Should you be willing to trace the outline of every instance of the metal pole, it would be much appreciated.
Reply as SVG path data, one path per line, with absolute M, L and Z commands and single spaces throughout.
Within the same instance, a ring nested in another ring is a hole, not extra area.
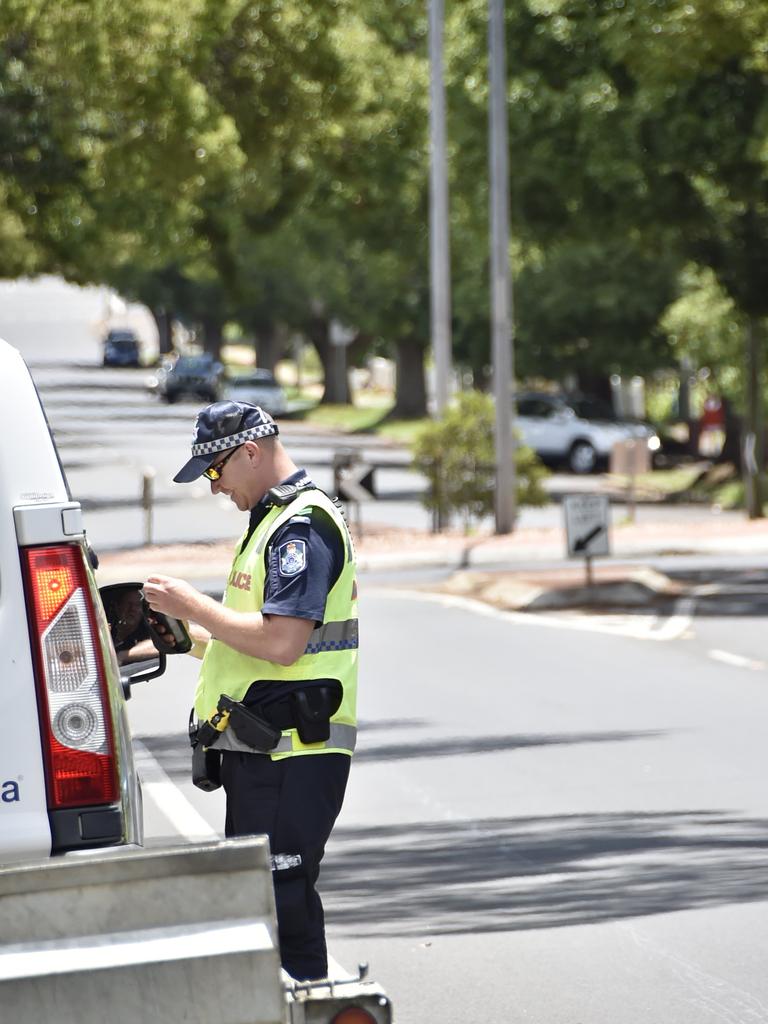
M 152 467 L 145 467 L 142 474 L 142 506 L 144 514 L 144 542 L 145 546 L 151 546 L 153 539 L 153 520 L 154 498 L 154 487 L 155 469 Z
M 495 404 L 496 493 L 495 498 L 495 527 L 497 535 L 513 531 L 516 515 L 516 479 L 512 425 L 514 410 L 513 380 L 512 296 L 509 251 L 509 185 L 504 0 L 489 0 L 488 41 L 490 77 L 489 124 L 490 144 L 490 162 L 491 294 L 493 388 Z
M 449 227 L 444 84 L 443 79 L 443 42 L 444 0 L 428 0 L 429 12 L 430 97 L 430 261 L 431 285 L 431 328 L 435 373 L 435 389 L 436 411 L 439 416 L 448 405 L 451 367 L 450 270 Z
M 743 440 L 743 468 L 747 514 L 750 519 L 764 518 L 761 472 L 764 464 L 763 435 L 762 360 L 760 330 L 757 320 L 751 317 L 747 325 L 747 350 L 746 354 L 747 378 L 747 404 L 746 427 Z

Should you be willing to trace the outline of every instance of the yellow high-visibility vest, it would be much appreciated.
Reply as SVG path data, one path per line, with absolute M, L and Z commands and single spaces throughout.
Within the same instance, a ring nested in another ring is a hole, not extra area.
M 342 702 L 331 720 L 330 738 L 326 742 L 303 744 L 295 728 L 285 730 L 272 758 L 333 752 L 351 754 L 355 746 L 357 727 L 356 708 L 358 652 L 357 589 L 354 550 L 347 526 L 339 509 L 322 491 L 307 488 L 286 506 L 273 506 L 255 529 L 244 550 L 240 550 L 246 534 L 241 538 L 233 562 L 223 602 L 225 606 L 239 612 L 258 612 L 263 606 L 266 575 L 265 552 L 274 533 L 295 515 L 317 508 L 325 510 L 338 530 L 344 545 L 344 567 L 328 595 L 322 624 L 314 629 L 304 653 L 293 664 L 286 666 L 244 654 L 213 638 L 209 643 L 201 667 L 195 698 L 195 710 L 200 720 L 208 719 L 214 714 L 220 695 L 224 693 L 236 701 L 242 700 L 251 685 L 261 679 L 295 681 L 329 678 L 339 680 L 343 689 Z M 226 729 L 216 744 L 217 749 L 248 750 Z

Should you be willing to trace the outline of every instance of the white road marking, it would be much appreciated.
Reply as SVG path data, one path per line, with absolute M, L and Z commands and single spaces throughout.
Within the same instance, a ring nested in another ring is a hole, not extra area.
M 677 599 L 675 605 L 673 615 L 669 617 L 653 635 L 653 639 L 662 640 L 675 639 L 683 635 L 690 628 L 697 599 L 694 595 Z
M 143 792 L 150 797 L 180 835 L 190 841 L 213 840 L 221 838 L 220 834 L 213 829 L 170 778 L 144 744 L 140 741 L 134 739 L 133 744 L 137 769 L 140 775 Z
M 680 598 L 676 604 L 674 614 L 660 623 L 658 616 L 600 614 L 591 616 L 579 613 L 557 615 L 546 613 L 503 610 L 476 599 L 461 596 L 424 591 L 412 591 L 381 587 L 375 589 L 376 595 L 438 603 L 445 607 L 460 608 L 473 613 L 499 619 L 507 622 L 547 628 L 563 629 L 658 641 L 670 641 L 681 637 L 690 629 L 696 599 L 692 597 Z
M 715 649 L 707 651 L 709 657 L 717 661 L 730 665 L 755 671 L 760 671 L 765 670 L 766 666 L 765 662 L 726 651 Z

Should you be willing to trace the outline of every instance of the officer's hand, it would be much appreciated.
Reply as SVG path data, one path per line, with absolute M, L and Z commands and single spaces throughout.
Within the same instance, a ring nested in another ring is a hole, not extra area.
M 183 580 L 158 574 L 149 576 L 142 588 L 146 599 L 152 609 L 179 619 L 194 617 L 194 611 L 198 606 L 202 596 L 199 591 Z
M 165 619 L 161 620 L 157 618 L 151 609 L 146 616 L 148 622 L 151 627 L 159 636 L 162 641 L 170 647 L 176 647 L 176 640 L 173 633 L 167 625 Z M 187 628 L 187 623 L 183 621 L 183 625 Z

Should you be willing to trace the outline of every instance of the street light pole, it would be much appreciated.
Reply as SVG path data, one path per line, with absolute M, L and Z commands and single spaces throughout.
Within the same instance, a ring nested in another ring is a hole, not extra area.
M 509 187 L 504 0 L 489 0 L 488 40 L 490 87 L 489 113 L 490 158 L 491 307 L 492 335 L 493 389 L 495 401 L 495 445 L 496 461 L 495 530 L 498 535 L 513 531 L 516 515 L 516 478 L 512 429 L 514 406 L 513 382 L 514 378 L 512 325 L 512 293 L 509 254 Z
M 448 405 L 451 367 L 450 265 L 445 100 L 443 74 L 443 42 L 444 0 L 428 0 L 429 12 L 430 96 L 430 262 L 431 288 L 431 329 L 435 374 L 435 394 L 437 415 L 442 414 Z

